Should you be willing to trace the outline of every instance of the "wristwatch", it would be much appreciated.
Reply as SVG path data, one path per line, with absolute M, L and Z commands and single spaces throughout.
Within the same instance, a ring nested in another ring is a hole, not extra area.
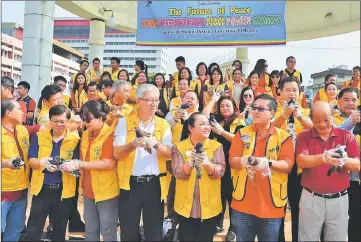
M 272 160 L 268 159 L 269 167 L 270 169 L 272 166 Z
M 159 141 L 157 144 L 152 147 L 155 149 L 157 149 L 159 146 Z

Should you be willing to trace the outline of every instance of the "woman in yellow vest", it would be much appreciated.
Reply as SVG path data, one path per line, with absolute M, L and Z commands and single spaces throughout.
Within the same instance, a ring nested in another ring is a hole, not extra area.
M 164 75 L 162 73 L 158 73 L 154 75 L 154 80 L 153 84 L 159 89 L 160 93 L 158 109 L 156 113 L 157 116 L 163 118 L 167 115 L 169 106 L 170 98 L 170 91 L 166 86 Z
M 27 129 L 22 124 L 23 117 L 25 114 L 21 111 L 20 104 L 13 99 L 1 99 L 1 106 L 1 184 L 1 223 L 2 241 L 18 241 L 25 224 L 26 215 L 29 175 L 30 169 L 28 163 L 29 135 Z M 22 166 L 17 166 L 14 162 L 15 158 L 20 158 Z
M 320 101 L 325 101 L 327 102 L 328 100 L 325 88 L 320 88 L 314 97 L 313 102 Z M 333 83 L 337 83 L 337 79 L 335 75 L 333 74 L 327 74 L 324 81 L 324 85 L 325 85 L 332 82 Z
M 233 98 L 229 96 L 223 96 L 215 95 L 211 102 L 205 107 L 202 113 L 209 116 L 211 110 L 213 105 L 217 105 L 217 114 L 215 117 L 215 122 L 211 120 L 210 122 L 214 136 L 218 142 L 222 143 L 225 156 L 226 166 L 225 174 L 222 178 L 221 188 L 222 196 L 222 206 L 223 208 L 222 215 L 217 223 L 217 232 L 223 232 L 224 228 L 223 227 L 224 214 L 226 209 L 226 201 L 230 207 L 232 199 L 233 186 L 231 176 L 229 161 L 229 151 L 231 144 L 232 140 L 235 136 L 238 130 L 246 126 L 243 119 L 238 118 L 238 110 L 235 102 Z M 227 241 L 234 241 L 235 235 L 234 228 L 230 226 L 227 233 Z M 233 210 L 229 207 L 229 216 L 230 218 Z
M 216 223 L 219 215 L 222 211 L 221 194 L 221 179 L 225 170 L 225 160 L 222 146 L 219 142 L 209 139 L 211 128 L 207 116 L 198 112 L 192 114 L 188 120 L 188 125 L 189 137 L 182 141 L 176 144 L 172 152 L 172 167 L 173 173 L 176 178 L 176 188 L 174 208 L 175 212 L 179 215 L 179 241 L 213 241 L 213 237 L 216 231 Z M 197 144 L 203 143 L 203 149 L 196 149 Z
M 129 72 L 125 69 L 121 69 L 118 74 L 117 78 L 119 78 L 116 80 L 122 81 L 126 81 L 130 82 Z
M 231 220 L 236 232 L 237 241 L 254 241 L 256 235 L 259 241 L 278 241 L 279 231 L 282 219 L 285 215 L 285 211 L 284 207 L 287 203 L 287 188 L 288 174 L 291 170 L 294 163 L 294 149 L 290 137 L 288 133 L 271 125 L 271 119 L 275 114 L 277 107 L 275 100 L 267 94 L 260 94 L 255 100 L 252 106 L 253 124 L 240 130 L 233 139 L 229 153 L 233 185 L 234 186 L 233 199 L 231 206 L 233 210 Z
M 213 70 L 210 77 L 209 83 L 206 84 L 204 88 L 204 92 L 203 95 L 204 100 L 203 102 L 205 107 L 212 99 L 213 93 L 216 92 L 220 92 L 223 94 L 227 91 L 229 91 L 228 85 L 223 83 L 223 75 L 221 70 L 217 68 L 215 69 L 213 69 Z M 214 108 L 211 113 L 213 113 L 212 114 L 216 112 L 216 109 Z
M 190 90 L 189 87 L 190 82 L 189 81 L 185 79 L 181 79 L 180 81 L 179 79 L 178 85 L 179 95 L 177 96 L 172 98 L 170 102 L 169 109 L 170 112 L 177 110 L 181 106 L 182 102 L 182 98 L 185 93 L 189 90 Z
M 333 107 L 337 106 L 337 99 L 338 89 L 336 83 L 334 83 L 330 82 L 332 83 L 327 83 L 325 87 L 326 92 L 327 96 L 328 103 Z
M 116 169 L 116 162 L 113 158 L 113 131 L 109 126 L 104 123 L 108 112 L 109 108 L 104 101 L 99 101 L 92 100 L 84 104 L 80 114 L 87 129 L 83 134 L 80 146 L 80 160 L 74 160 L 65 164 L 60 168 L 66 171 L 70 171 L 82 169 L 81 185 L 83 189 L 84 199 L 85 240 L 90 241 L 100 241 L 100 235 L 102 235 L 104 241 L 117 241 L 116 231 L 118 216 L 117 211 L 119 190 Z
M 88 86 L 85 80 L 86 80 L 86 78 L 85 74 L 81 73 L 78 73 L 75 78 L 75 80 L 71 93 L 71 98 L 73 110 L 75 114 L 79 114 L 81 108 L 83 104 L 84 104 L 87 97 L 87 94 Z
M 184 79 L 188 80 L 189 86 L 189 90 L 197 91 L 198 93 L 198 84 L 200 84 L 201 83 L 192 81 L 192 74 L 189 68 L 187 67 L 183 67 L 179 70 L 178 75 L 178 81 L 176 81 L 174 82 L 174 86 L 172 92 L 172 98 L 180 96 L 179 83 L 180 80 Z
M 197 64 L 196 69 L 196 74 L 199 75 L 195 78 L 194 83 L 197 83 L 198 87 L 197 87 L 199 103 L 199 110 L 203 110 L 203 91 L 205 84 L 206 84 L 210 81 L 209 80 L 207 72 L 207 65 L 203 62 L 201 62 Z
M 50 163 L 49 160 L 58 157 L 68 160 L 79 158 L 78 144 L 80 137 L 67 130 L 71 112 L 64 105 L 55 105 L 49 109 L 50 128 L 39 132 L 32 137 L 28 155 L 30 166 L 33 168 L 30 193 L 33 195 L 31 208 L 27 226 L 27 234 L 25 240 L 28 241 L 40 240 L 42 234 L 47 215 L 51 215 L 51 223 L 53 228 L 52 239 L 56 241 L 64 241 L 68 221 L 70 215 L 73 211 L 72 199 L 75 195 L 76 187 L 76 177 L 66 172 L 61 172 L 59 167 Z

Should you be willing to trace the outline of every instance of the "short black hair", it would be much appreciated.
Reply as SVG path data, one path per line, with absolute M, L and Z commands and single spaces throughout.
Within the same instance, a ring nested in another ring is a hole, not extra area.
M 185 63 L 185 58 L 182 56 L 178 56 L 175 60 L 175 62 L 181 62 Z
M 52 84 L 54 85 L 46 85 L 41 92 L 41 96 L 46 100 L 49 101 L 49 99 L 50 99 L 52 95 L 54 95 L 58 93 L 61 93 L 61 90 L 59 86 Z
M 58 116 L 63 114 L 66 113 L 66 117 L 68 121 L 69 120 L 71 116 L 71 114 L 70 110 L 63 105 L 56 105 L 51 108 L 50 107 L 49 114 L 49 119 L 51 119 L 53 115 L 54 116 Z
M 95 61 L 99 61 L 100 63 L 100 59 L 98 58 L 94 58 L 92 61 L 93 64 Z
M 58 81 L 62 81 L 66 83 L 67 83 L 67 81 L 65 77 L 60 75 L 56 76 L 54 78 L 54 83 L 57 83 Z
M 25 81 L 20 81 L 22 82 L 19 82 L 17 86 L 20 87 L 18 86 L 22 86 L 29 91 L 30 89 L 30 84 L 29 83 Z
M 141 70 L 144 70 L 145 69 L 145 65 L 144 61 L 140 60 L 136 60 L 135 63 L 136 65 L 140 67 Z
M 258 77 L 260 77 L 260 73 L 254 70 L 252 71 L 251 71 L 248 77 L 251 78 L 252 75 L 257 74 Z
M 108 76 L 110 80 L 112 80 L 112 76 L 111 76 L 110 72 L 106 71 L 104 71 L 101 76 L 101 78 L 105 76 Z M 119 76 L 119 73 L 118 74 Z
M 1 79 L 1 86 L 7 89 L 9 89 L 10 87 L 12 94 L 14 91 L 14 82 L 12 78 L 6 76 L 2 76 Z
M 112 87 L 112 86 L 114 82 L 115 81 L 109 80 L 104 81 L 102 82 L 102 86 L 107 87 Z
M 199 70 L 198 72 L 199 67 L 203 65 L 204 67 L 205 65 L 206 70 L 206 74 L 205 72 L 206 76 L 208 74 L 207 71 L 208 73 L 207 66 L 204 62 L 201 62 L 197 64 L 196 69 L 196 74 L 199 75 Z
M 300 92 L 300 82 L 298 78 L 291 76 L 289 77 L 287 77 L 279 81 L 279 87 L 282 91 L 284 89 L 284 85 L 287 83 L 293 82 L 297 83 L 297 85 L 299 89 Z
M 220 68 L 218 63 L 212 62 L 214 63 L 211 63 L 208 67 L 207 72 L 210 76 L 211 72 L 212 66 L 218 66 L 215 68 Z
M 337 98 L 338 96 L 338 100 L 340 100 L 343 96 L 345 93 L 352 93 L 352 92 L 356 93 L 357 97 L 358 98 L 359 98 L 358 89 L 356 88 L 345 88 L 343 89 L 339 92 Z
M 81 59 L 80 65 L 82 65 L 85 61 L 89 66 L 89 61 L 85 59 L 83 59 L 82 61 Z
M 120 59 L 117 57 L 113 57 L 112 56 L 111 61 L 116 61 L 117 64 L 120 64 Z
M 359 71 L 361 71 L 361 70 L 360 66 L 356 66 L 351 69 L 353 70 L 357 69 Z
M 277 103 L 275 99 L 271 96 L 267 94 L 261 94 L 257 96 L 256 95 L 254 102 L 259 99 L 266 100 L 270 101 L 269 102 L 268 107 L 270 110 L 270 111 L 274 111 L 277 112 Z
M 189 76 L 188 80 L 187 78 L 188 82 L 188 83 L 190 87 L 190 83 L 192 79 L 192 73 L 188 67 L 183 67 L 179 70 L 178 75 L 178 80 L 179 80 L 183 79 L 181 77 L 181 72 L 184 70 L 186 70 Z
M 8 110 L 11 111 L 13 111 L 15 107 L 15 102 L 17 102 L 13 99 L 9 98 L 6 98 L 1 100 L 1 118 L 3 118 Z
M 290 56 L 286 58 L 286 63 L 290 60 L 288 59 L 293 59 L 291 58 L 296 59 L 294 56 Z
M 96 82 L 91 82 L 88 84 L 88 88 L 92 86 L 97 86 Z

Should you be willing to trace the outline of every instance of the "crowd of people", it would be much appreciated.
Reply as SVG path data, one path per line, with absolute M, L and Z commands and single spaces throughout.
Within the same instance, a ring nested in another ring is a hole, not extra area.
M 120 58 L 112 57 L 110 70 L 104 71 L 98 58 L 93 59 L 91 64 L 85 59 L 80 62 L 80 71 L 71 77 L 69 93 L 66 77 L 56 76 L 51 84 L 44 87 L 38 102 L 29 97 L 30 83 L 21 80 L 15 88 L 12 78 L 1 76 L 1 115 L 2 135 L 1 139 L 2 211 L 2 241 L 18 241 L 22 233 L 26 241 L 40 240 L 48 217 L 49 221 L 48 234 L 52 241 L 65 241 L 67 231 L 83 231 L 87 241 L 116 241 L 119 226 L 121 241 L 140 241 L 140 223 L 145 241 L 164 241 L 165 203 L 172 228 L 177 228 L 178 241 L 212 241 L 215 234 L 227 231 L 227 241 L 275 241 L 285 241 L 284 215 L 290 209 L 292 225 L 292 241 L 360 241 L 360 66 L 353 67 L 352 79 L 345 82 L 339 90 L 336 75 L 326 75 L 325 84 L 309 103 L 301 89 L 302 73 L 295 69 L 296 59 L 292 55 L 286 59 L 286 69 L 269 71 L 267 61 L 260 58 L 246 79 L 242 69 L 242 62 L 236 59 L 224 74 L 218 64 L 200 62 L 193 73 L 187 65 L 184 57 L 180 56 L 175 59 L 177 72 L 167 78 L 161 73 L 157 73 L 151 82 L 147 75 L 147 67 L 142 60 L 135 61 L 135 75 L 131 78 L 127 70 L 119 68 Z M 84 198 L 83 220 L 77 207 L 79 194 Z M 226 229 L 223 223 L 227 206 L 231 225 Z M 30 214 L 26 220 L 28 193 L 32 195 Z

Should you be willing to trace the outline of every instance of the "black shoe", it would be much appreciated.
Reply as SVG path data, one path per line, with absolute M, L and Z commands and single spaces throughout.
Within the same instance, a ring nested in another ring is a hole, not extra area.
M 231 241 L 236 241 L 236 234 L 234 232 L 229 230 L 226 236 L 226 241 L 233 242 Z
M 25 235 L 27 232 L 27 228 L 25 224 L 24 227 L 22 231 L 21 230 L 21 235 Z

